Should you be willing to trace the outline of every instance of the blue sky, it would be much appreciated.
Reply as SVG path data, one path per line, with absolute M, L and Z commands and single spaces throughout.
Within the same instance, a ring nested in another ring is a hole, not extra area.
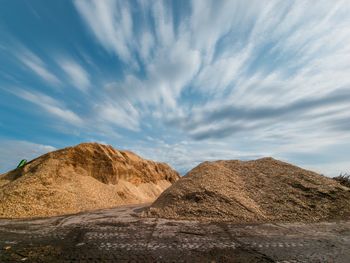
M 41 1 L 2 0 L 0 11 L 0 173 L 10 169 L 22 158 L 30 159 L 48 151 L 86 141 L 96 141 L 110 144 L 119 149 L 129 149 L 147 158 L 167 162 L 182 173 L 203 161 L 221 159 L 253 159 L 265 156 L 272 156 L 332 176 L 350 170 L 350 1 L 233 1 L 208 0 L 180 1 L 149 1 L 79 0 Z

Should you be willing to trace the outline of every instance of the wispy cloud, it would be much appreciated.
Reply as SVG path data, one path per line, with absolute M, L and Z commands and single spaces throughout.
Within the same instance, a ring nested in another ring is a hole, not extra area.
M 127 2 L 123 3 L 111 0 L 105 1 L 84 1 L 76 0 L 75 4 L 78 10 L 88 25 L 92 32 L 105 48 L 117 55 L 123 60 L 129 63 L 132 57 L 128 46 L 131 45 L 133 37 L 132 30 L 132 21 L 129 7 Z
M 117 125 L 124 128 L 131 130 L 138 131 L 139 129 L 139 117 L 140 117 L 138 112 L 133 105 L 128 102 L 122 104 L 109 102 L 111 103 L 106 103 L 98 106 L 98 113 L 99 119 L 107 121 L 111 125 Z
M 52 85 L 59 85 L 60 83 L 59 79 L 52 73 L 47 69 L 47 65 L 36 55 L 30 51 L 26 49 L 23 49 L 22 52 L 18 53 L 17 56 L 20 61 L 41 78 L 48 83 Z
M 76 62 L 70 59 L 59 59 L 58 63 L 61 67 L 68 77 L 69 80 L 73 86 L 83 91 L 85 91 L 89 88 L 90 84 L 90 79 L 88 74 L 81 65 L 80 65 Z
M 36 105 L 44 110 L 49 113 L 71 124 L 80 126 L 84 122 L 77 114 L 70 110 L 65 107 L 60 101 L 53 98 L 47 95 L 41 93 L 37 91 L 31 91 L 19 88 L 12 87 L 9 91 L 18 97 L 22 99 L 30 102 Z

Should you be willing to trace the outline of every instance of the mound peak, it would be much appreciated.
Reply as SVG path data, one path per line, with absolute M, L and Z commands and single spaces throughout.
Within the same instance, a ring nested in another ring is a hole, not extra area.
M 104 208 L 125 204 L 151 202 L 165 189 L 175 182 L 179 177 L 178 173 L 166 164 L 144 159 L 129 151 L 116 150 L 112 146 L 95 143 L 83 143 L 76 146 L 62 149 L 45 154 L 31 161 L 22 168 L 13 170 L 0 176 L 0 217 L 47 216 L 79 212 L 84 210 Z

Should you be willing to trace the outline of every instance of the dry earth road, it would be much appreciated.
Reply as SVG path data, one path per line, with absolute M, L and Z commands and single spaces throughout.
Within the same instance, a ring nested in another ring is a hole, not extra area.
M 241 224 L 200 222 L 169 220 L 149 218 L 140 218 L 139 215 L 145 205 L 121 207 L 57 217 L 25 220 L 14 220 L 0 219 L 0 262 L 174 262 L 333 262 L 350 263 L 350 221 L 327 222 L 312 224 L 291 223 L 285 224 Z

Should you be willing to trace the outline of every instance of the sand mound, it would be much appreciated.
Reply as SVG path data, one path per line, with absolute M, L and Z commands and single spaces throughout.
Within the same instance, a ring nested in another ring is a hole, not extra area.
M 334 180 L 280 161 L 268 157 L 254 161 L 226 161 L 206 162 L 199 165 L 161 194 L 159 198 L 154 202 L 149 210 L 144 213 L 145 216 L 151 216 L 181 219 L 194 219 L 232 221 L 239 223 L 246 222 L 293 221 L 315 221 L 342 218 L 349 218 L 350 212 L 350 188 L 343 186 Z
M 93 143 L 85 143 L 46 154 L 28 163 L 25 167 L 0 175 L 0 217 L 17 217 L 48 216 L 78 212 L 85 210 L 105 208 L 125 204 L 152 202 L 163 191 L 179 178 L 179 174 L 166 164 L 146 160 L 129 151 L 118 151 L 109 146 Z

